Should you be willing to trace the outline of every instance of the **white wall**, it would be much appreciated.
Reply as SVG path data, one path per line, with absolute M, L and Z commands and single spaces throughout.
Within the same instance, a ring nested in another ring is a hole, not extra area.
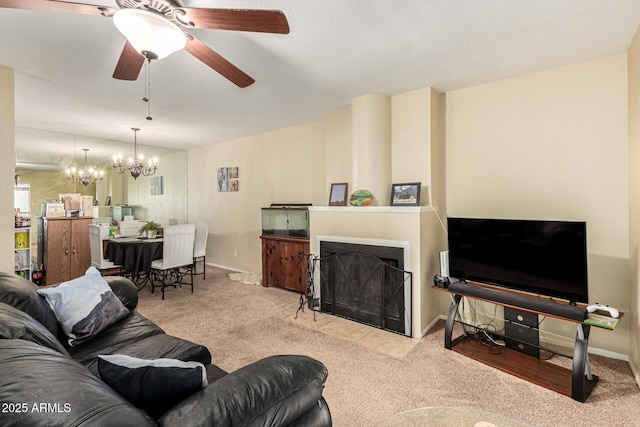
M 446 179 L 448 216 L 466 216 L 533 219 L 587 220 L 588 246 L 589 301 L 609 304 L 627 312 L 632 308 L 629 303 L 628 246 L 629 219 L 627 153 L 627 66 L 625 53 L 601 59 L 452 92 L 446 94 Z M 616 331 L 592 330 L 590 345 L 627 355 L 630 319 L 622 319 Z

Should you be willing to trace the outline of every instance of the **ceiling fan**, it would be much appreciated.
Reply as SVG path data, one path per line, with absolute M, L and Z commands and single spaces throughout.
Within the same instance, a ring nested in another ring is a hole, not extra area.
M 115 26 L 128 37 L 113 74 L 113 78 L 123 80 L 136 80 L 145 61 L 158 59 L 182 48 L 235 84 L 240 87 L 246 87 L 255 82 L 252 78 L 195 37 L 184 30 L 186 28 L 215 29 L 283 34 L 289 34 L 289 25 L 283 12 L 276 10 L 252 10 L 200 8 L 183 7 L 180 0 L 115 0 L 118 8 L 87 4 L 53 0 L 0 0 L 0 8 L 22 9 L 65 12 L 113 17 Z M 144 31 L 129 33 L 133 27 L 133 21 L 140 23 L 144 27 L 153 29 L 154 33 L 150 40 L 158 40 L 160 34 L 167 34 L 176 42 L 166 41 L 151 49 L 145 47 Z M 158 51 L 175 42 L 168 53 Z

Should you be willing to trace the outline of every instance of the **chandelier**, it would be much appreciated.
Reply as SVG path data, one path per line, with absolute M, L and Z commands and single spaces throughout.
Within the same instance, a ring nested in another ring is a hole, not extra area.
M 134 132 L 134 156 L 129 158 L 126 167 L 122 162 L 122 154 L 114 155 L 114 160 L 113 167 L 116 173 L 123 174 L 129 172 L 134 179 L 141 175 L 148 176 L 155 174 L 157 167 L 157 158 L 148 159 L 147 165 L 143 164 L 144 158 L 142 154 L 138 155 L 137 140 L 137 131 L 141 130 L 138 128 L 131 128 Z
M 87 148 L 82 148 L 85 153 L 85 158 L 83 168 L 79 169 L 74 165 L 71 167 L 66 169 L 67 178 L 82 183 L 85 187 L 92 183 L 99 183 L 103 180 L 104 171 L 100 170 L 91 166 L 87 166 L 87 152 L 90 150 Z

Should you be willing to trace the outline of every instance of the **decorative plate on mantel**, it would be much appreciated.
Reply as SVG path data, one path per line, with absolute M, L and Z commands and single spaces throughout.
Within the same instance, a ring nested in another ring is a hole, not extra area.
M 370 206 L 373 202 L 373 197 L 372 193 L 367 190 L 357 190 L 352 193 L 350 200 L 350 204 L 353 206 Z

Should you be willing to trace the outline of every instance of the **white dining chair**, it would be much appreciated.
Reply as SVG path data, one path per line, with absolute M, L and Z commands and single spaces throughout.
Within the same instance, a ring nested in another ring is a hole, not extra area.
M 190 281 L 191 291 L 193 294 L 193 259 L 195 235 L 195 224 L 182 224 L 178 225 L 167 226 L 163 228 L 163 258 L 152 261 L 151 265 L 152 281 L 151 279 L 152 294 L 154 291 L 155 287 L 160 287 L 162 292 L 162 299 L 164 299 L 164 291 L 167 286 L 181 286 L 184 277 L 190 276 Z M 161 283 L 156 285 L 156 280 Z
M 96 267 L 103 275 L 116 274 L 120 274 L 123 266 L 117 265 L 110 261 L 104 259 L 102 241 L 102 227 L 95 224 L 89 224 L 89 236 L 91 260 L 91 265 Z
M 198 275 L 202 274 L 204 279 L 206 279 L 206 248 L 208 236 L 209 223 L 203 221 L 199 221 L 196 225 L 193 259 L 193 263 L 194 275 Z M 196 268 L 197 262 L 200 262 L 201 260 L 203 267 L 202 273 L 198 273 Z

